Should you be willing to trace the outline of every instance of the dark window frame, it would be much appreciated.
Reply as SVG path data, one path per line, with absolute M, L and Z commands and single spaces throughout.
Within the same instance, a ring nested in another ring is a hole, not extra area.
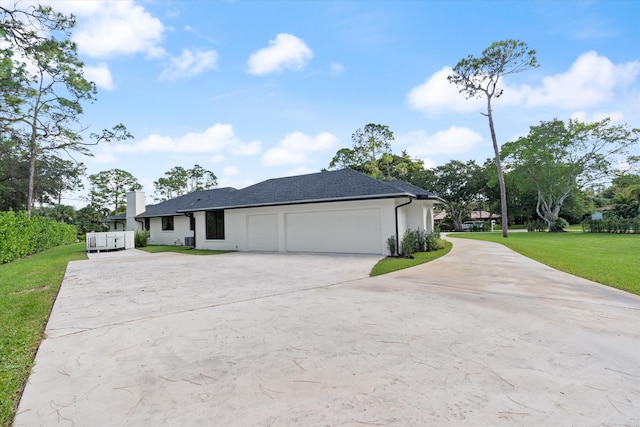
M 206 233 L 206 240 L 225 240 L 225 210 L 215 210 L 213 211 L 208 211 L 205 213 Z
M 162 231 L 174 231 L 175 226 L 174 223 L 174 217 L 172 216 L 166 216 L 162 217 Z

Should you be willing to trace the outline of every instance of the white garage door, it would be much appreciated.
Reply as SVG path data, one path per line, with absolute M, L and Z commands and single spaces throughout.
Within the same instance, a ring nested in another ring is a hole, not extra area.
M 358 210 L 350 210 L 292 213 L 288 213 L 285 217 L 286 245 L 287 251 L 312 252 L 361 253 L 374 254 L 382 253 L 381 244 L 381 213 L 379 209 L 360 209 Z
M 247 216 L 248 244 L 248 249 L 251 251 L 278 251 L 278 227 L 277 214 L 266 214 L 264 215 L 251 215 Z

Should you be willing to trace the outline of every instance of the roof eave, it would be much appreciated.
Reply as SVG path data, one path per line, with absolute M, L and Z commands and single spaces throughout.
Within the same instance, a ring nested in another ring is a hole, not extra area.
M 436 197 L 422 196 L 418 196 L 414 194 L 405 192 L 401 193 L 394 193 L 374 195 L 352 196 L 339 197 L 319 199 L 311 199 L 291 201 L 266 203 L 261 203 L 237 205 L 217 206 L 212 206 L 190 209 L 183 209 L 176 211 L 180 213 L 203 211 L 230 209 L 252 208 L 256 207 L 279 206 L 307 204 L 333 202 L 370 200 L 385 199 L 403 197 L 409 197 L 424 200 L 436 200 Z

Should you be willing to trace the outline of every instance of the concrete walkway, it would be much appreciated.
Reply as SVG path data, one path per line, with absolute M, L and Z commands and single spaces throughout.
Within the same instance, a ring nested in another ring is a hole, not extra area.
M 425 265 L 374 278 L 366 277 L 376 257 L 238 253 L 207 257 L 129 252 L 70 263 L 16 418 L 16 426 L 57 425 L 214 425 L 219 426 L 348 425 L 468 425 L 640 425 L 640 297 L 567 275 L 525 258 L 497 244 L 453 238 L 454 248 L 449 255 Z

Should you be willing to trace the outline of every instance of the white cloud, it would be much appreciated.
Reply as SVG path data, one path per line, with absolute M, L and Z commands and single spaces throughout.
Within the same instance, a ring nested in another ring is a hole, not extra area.
M 430 156 L 443 154 L 452 155 L 470 153 L 477 145 L 483 141 L 483 137 L 475 131 L 465 127 L 451 126 L 447 130 L 439 131 L 431 135 L 422 130 L 414 131 L 404 135 L 397 136 L 396 141 L 401 145 L 407 147 L 407 151 L 410 155 L 422 158 L 426 156 Z
M 217 68 L 217 61 L 218 55 L 215 50 L 203 51 L 193 51 L 185 49 L 179 57 L 172 57 L 160 76 L 161 80 L 174 80 L 179 78 L 192 76 L 200 74 L 205 71 Z
M 625 87 L 636 80 L 640 74 L 640 62 L 636 61 L 620 64 L 613 64 L 608 58 L 598 55 L 595 51 L 590 51 L 579 56 L 567 72 L 543 78 L 541 87 L 531 90 L 525 88 L 526 106 L 532 107 L 543 106 L 556 106 L 567 109 L 584 108 L 595 106 L 612 100 L 615 96 L 617 87 Z
M 434 114 L 452 112 L 466 113 L 476 111 L 482 108 L 484 104 L 481 100 L 475 99 L 467 99 L 459 92 L 457 87 L 449 82 L 446 78 L 454 72 L 450 67 L 444 67 L 425 80 L 424 83 L 413 88 L 407 95 L 407 105 L 412 109 L 420 111 L 426 114 Z
M 339 138 L 328 132 L 323 132 L 314 137 L 306 135 L 302 132 L 296 131 L 286 135 L 282 141 L 278 142 L 277 146 L 268 150 L 262 157 L 262 163 L 267 166 L 274 166 L 288 164 L 296 164 L 300 165 L 309 162 L 308 154 L 312 152 L 328 150 L 337 145 Z
M 92 1 L 50 2 L 56 9 L 62 12 L 73 13 L 78 16 L 78 24 L 73 34 L 73 40 L 77 43 L 79 52 L 90 57 L 101 58 L 106 58 L 121 54 L 145 53 L 149 57 L 156 57 L 164 55 L 164 51 L 159 45 L 162 39 L 165 28 L 161 21 L 146 11 L 142 6 L 134 4 L 133 0 L 122 0 L 120 1 Z
M 556 107 L 564 109 L 581 109 L 597 106 L 613 100 L 618 90 L 626 88 L 635 83 L 640 75 L 640 60 L 621 64 L 614 64 L 607 58 L 591 51 L 579 56 L 566 72 L 543 78 L 539 86 L 524 85 L 511 85 L 503 80 L 501 85 L 505 93 L 493 103 L 497 107 L 521 106 L 526 107 Z M 467 99 L 459 93 L 457 88 L 448 82 L 447 78 L 452 72 L 452 68 L 444 67 L 426 79 L 424 83 L 413 88 L 407 95 L 407 105 L 412 109 L 417 110 L 429 115 L 446 112 L 466 113 L 486 110 L 486 98 Z
M 223 171 L 224 175 L 229 176 L 235 176 L 239 174 L 239 170 L 237 166 L 230 166 L 223 169 Z
M 114 154 L 107 150 L 100 152 L 94 156 L 91 160 L 96 163 L 103 164 L 107 164 L 116 162 L 117 159 Z
M 234 155 L 242 156 L 255 155 L 259 154 L 262 150 L 262 145 L 261 141 L 253 141 L 245 144 L 241 142 L 233 147 L 232 151 Z
M 226 158 L 223 154 L 217 154 L 211 157 L 210 157 L 209 161 L 212 163 L 219 163 L 223 162 Z
M 94 66 L 85 66 L 84 69 L 85 78 L 95 83 L 97 87 L 107 90 L 113 90 L 115 87 L 109 67 L 107 63 L 101 62 Z
M 248 61 L 248 73 L 256 75 L 261 75 L 283 70 L 285 69 L 300 70 L 306 66 L 309 60 L 313 57 L 313 53 L 303 40 L 291 34 L 282 33 L 277 35 L 275 40 L 269 40 L 269 47 L 261 49 L 251 54 Z
M 174 138 L 155 134 L 151 135 L 144 139 L 136 142 L 132 145 L 118 145 L 115 149 L 122 152 L 155 152 L 162 151 L 184 153 L 219 153 L 230 147 L 241 142 L 234 135 L 232 125 L 218 123 L 201 133 L 196 133 L 192 132 L 178 138 Z
M 339 63 L 331 63 L 330 66 L 330 74 L 333 75 L 342 75 L 344 72 L 344 65 Z
M 589 123 L 593 122 L 600 121 L 606 118 L 610 118 L 612 123 L 616 123 L 621 124 L 625 122 L 625 114 L 619 111 L 605 112 L 597 112 L 592 114 L 588 114 L 584 111 L 577 111 L 571 114 L 571 119 L 578 120 L 582 122 Z

